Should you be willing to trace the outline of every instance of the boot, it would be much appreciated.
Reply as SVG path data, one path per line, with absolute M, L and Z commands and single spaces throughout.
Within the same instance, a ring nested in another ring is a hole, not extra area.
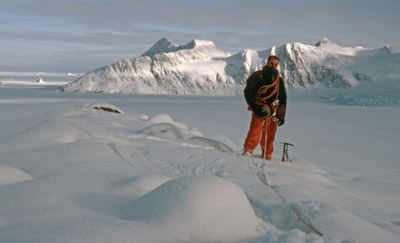
M 261 158 L 264 159 L 264 154 L 265 156 L 266 161 L 267 160 L 271 160 L 272 158 L 272 154 L 268 153 L 265 155 L 264 150 L 263 152 L 262 150 Z
M 252 151 L 246 150 L 244 150 L 242 154 L 244 156 L 252 157 Z

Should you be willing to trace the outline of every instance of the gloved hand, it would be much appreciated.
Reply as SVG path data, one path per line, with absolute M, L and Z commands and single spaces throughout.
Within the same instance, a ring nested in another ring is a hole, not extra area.
M 286 105 L 284 105 L 280 104 L 277 109 L 276 114 L 276 116 L 279 120 L 278 125 L 279 126 L 283 125 L 285 121 Z
M 271 111 L 269 107 L 264 105 L 257 105 L 255 104 L 251 106 L 256 116 L 264 118 L 268 117 L 271 113 Z
M 278 126 L 280 126 L 284 124 L 285 120 L 284 117 L 283 119 L 279 119 L 278 124 Z
M 285 105 L 279 104 L 281 105 L 278 105 L 276 112 L 276 116 L 280 119 L 284 119 L 285 117 L 286 109 L 286 105 Z

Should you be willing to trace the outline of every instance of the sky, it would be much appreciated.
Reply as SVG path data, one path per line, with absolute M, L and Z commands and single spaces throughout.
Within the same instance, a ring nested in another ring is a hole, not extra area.
M 179 45 L 185 44 L 194 39 L 212 40 L 217 47 L 234 54 L 244 49 L 263 50 L 290 42 L 299 42 L 312 45 L 324 37 L 342 46 L 360 46 L 370 48 L 380 48 L 388 44 L 396 51 L 400 51 L 400 1 L 394 0 L 336 0 L 305 0 L 301 1 L 289 0 L 274 1 L 264 0 L 88 0 L 18 0 L 12 1 L 0 0 L 0 71 L 76 72 L 85 73 L 125 58 L 131 58 L 141 55 L 160 39 L 165 37 Z

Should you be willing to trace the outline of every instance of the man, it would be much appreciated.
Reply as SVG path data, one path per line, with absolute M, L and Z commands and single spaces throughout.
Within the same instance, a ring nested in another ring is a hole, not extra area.
M 285 120 L 286 106 L 287 97 L 284 83 L 278 72 L 277 68 L 279 64 L 279 57 L 272 55 L 268 59 L 267 64 L 262 70 L 254 72 L 247 80 L 245 89 L 244 90 L 244 96 L 249 107 L 248 109 L 252 111 L 252 116 L 249 130 L 244 145 L 244 150 L 243 155 L 248 156 L 252 156 L 253 152 L 259 142 L 262 149 L 262 158 L 269 160 L 271 160 L 273 151 L 273 144 L 278 125 L 279 126 L 283 125 Z

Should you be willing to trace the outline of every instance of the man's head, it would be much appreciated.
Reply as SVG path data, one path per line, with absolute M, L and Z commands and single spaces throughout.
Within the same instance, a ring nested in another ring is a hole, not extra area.
M 269 56 L 267 63 L 267 67 L 269 67 L 273 69 L 277 69 L 277 68 L 279 64 L 279 58 L 277 56 L 273 55 Z

